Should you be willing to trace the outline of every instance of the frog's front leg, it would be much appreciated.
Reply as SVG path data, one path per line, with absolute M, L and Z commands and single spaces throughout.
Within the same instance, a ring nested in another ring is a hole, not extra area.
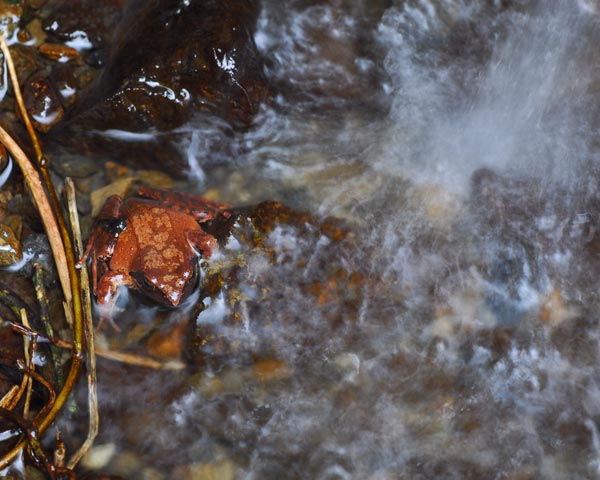
M 97 304 L 100 310 L 100 320 L 98 327 L 99 329 L 105 319 L 111 324 L 115 330 L 120 331 L 113 318 L 113 311 L 117 301 L 120 286 L 135 287 L 136 284 L 133 278 L 128 274 L 107 271 L 100 279 L 97 286 Z
M 98 259 L 106 264 L 112 256 L 119 233 L 124 230 L 126 225 L 125 220 L 121 218 L 121 209 L 122 199 L 117 195 L 112 195 L 106 202 L 96 220 L 93 226 L 84 252 L 81 258 L 76 264 L 76 268 L 80 268 L 88 259 L 91 254 L 92 260 L 92 283 L 94 295 L 97 293 L 98 285 Z
M 189 243 L 194 249 L 200 253 L 203 258 L 210 258 L 213 251 L 218 247 L 215 237 L 201 230 L 194 230 L 186 232 L 186 237 Z
M 82 257 L 76 265 L 79 269 L 87 260 L 92 253 L 94 258 L 98 258 L 104 260 L 108 260 L 112 255 L 118 234 L 125 228 L 125 223 L 121 216 L 121 208 L 122 200 L 117 194 L 109 197 L 98 216 L 92 228 L 86 248 Z

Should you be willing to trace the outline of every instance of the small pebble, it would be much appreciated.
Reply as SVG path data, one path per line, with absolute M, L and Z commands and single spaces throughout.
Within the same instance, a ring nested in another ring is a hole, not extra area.
M 0 224 L 0 266 L 6 266 L 13 265 L 19 262 L 22 258 L 21 245 L 19 240 L 12 229 L 7 225 Z
M 40 54 L 50 59 L 63 63 L 76 59 L 78 56 L 78 52 L 73 48 L 60 44 L 44 43 L 39 46 L 39 50 Z
M 22 29 L 17 33 L 17 37 L 20 42 L 25 43 L 29 42 L 30 41 L 32 37 L 30 33 L 27 29 Z
M 117 448 L 113 442 L 108 444 L 94 445 L 82 460 L 82 465 L 87 468 L 93 470 L 98 470 L 106 467 L 110 463 L 116 452 Z

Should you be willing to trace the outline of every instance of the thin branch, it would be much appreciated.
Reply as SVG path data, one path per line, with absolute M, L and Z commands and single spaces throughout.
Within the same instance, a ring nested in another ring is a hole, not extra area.
M 0 407 L 7 408 L 9 408 L 9 406 L 12 402 L 13 398 L 16 396 L 19 389 L 19 386 L 15 385 L 13 385 L 9 391 L 4 395 L 0 401 Z
M 70 300 L 72 296 L 64 247 L 60 238 L 60 233 L 51 207 L 41 182 L 40 176 L 20 147 L 4 129 L 0 125 L 0 141 L 9 151 L 19 166 L 23 174 L 26 183 L 31 191 L 34 203 L 44 223 L 62 287 L 66 297 Z
M 43 386 L 45 387 L 49 394 L 49 399 L 47 404 L 43 407 L 42 412 L 50 409 L 54 403 L 56 399 L 56 394 L 49 382 L 44 379 L 40 374 L 31 368 L 28 367 L 19 360 L 17 362 L 17 366 L 26 373 Z
M 73 353 L 69 370 L 63 386 L 57 397 L 56 401 L 47 411 L 43 410 L 36 416 L 32 423 L 40 433 L 49 427 L 65 404 L 76 382 L 83 357 L 83 324 L 79 277 L 75 268 L 75 259 L 71 241 L 56 194 L 49 176 L 48 162 L 44 160 L 39 141 L 32 127 L 19 90 L 19 85 L 11 54 L 4 38 L 0 34 L 0 47 L 4 55 L 11 78 L 18 106 L 33 143 L 44 184 L 38 172 L 18 145 L 4 129 L 0 127 L 0 141 L 9 151 L 20 167 L 46 230 L 63 291 L 66 304 L 73 317 Z M 16 459 L 25 444 L 25 440 L 22 440 L 0 459 L 0 470 L 4 469 Z M 48 194 L 52 201 L 51 205 Z
M 40 321 L 44 329 L 45 333 L 48 337 L 54 337 L 54 330 L 50 322 L 49 311 L 48 298 L 44 281 L 44 269 L 40 263 L 34 261 L 33 266 L 33 280 L 34 288 L 40 311 Z M 57 346 L 52 344 L 50 347 L 50 354 L 52 358 L 52 363 L 54 367 L 54 373 L 57 387 L 60 388 L 63 384 L 63 374 L 61 360 L 61 351 Z
M 84 263 L 80 269 L 80 276 L 82 288 L 82 301 L 84 321 L 84 330 L 88 354 L 87 359 L 87 370 L 89 422 L 87 438 L 81 446 L 70 459 L 67 466 L 71 469 L 75 467 L 80 460 L 91 447 L 99 431 L 99 421 L 96 374 L 96 358 L 92 312 L 92 307 L 87 267 Z M 65 189 L 67 196 L 68 213 L 74 240 L 77 257 L 81 258 L 84 252 L 80 229 L 79 218 L 77 211 L 75 188 L 72 180 L 68 177 L 65 181 Z
M 33 357 L 37 348 L 37 335 L 32 335 L 30 336 L 24 337 L 24 351 L 25 365 L 29 371 L 33 371 Z M 23 416 L 26 420 L 29 416 L 29 410 L 33 385 L 33 377 L 26 372 L 26 375 L 28 379 L 27 388 L 23 411 Z M 20 311 L 22 324 L 26 327 L 31 328 L 24 308 Z
M 106 359 L 115 361 L 131 365 L 143 367 L 158 370 L 181 370 L 185 368 L 185 364 L 180 361 L 175 361 L 161 362 L 148 357 L 115 351 L 97 350 L 98 357 L 99 355 Z
M 101 357 L 106 359 L 130 365 L 144 367 L 159 370 L 181 370 L 186 367 L 186 363 L 177 360 L 162 362 L 149 357 L 129 353 L 110 350 L 106 350 L 95 347 L 95 352 L 97 357 Z M 50 337 L 30 329 L 26 329 L 21 325 L 12 322 L 8 322 L 13 330 L 21 334 L 28 335 L 37 335 L 39 339 L 46 340 L 61 348 L 68 349 L 73 349 L 73 345 L 66 341 L 54 337 Z

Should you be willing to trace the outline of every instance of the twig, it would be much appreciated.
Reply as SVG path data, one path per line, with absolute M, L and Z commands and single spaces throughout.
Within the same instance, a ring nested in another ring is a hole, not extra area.
M 13 385 L 9 391 L 4 395 L 0 401 L 0 407 L 7 408 L 8 408 L 9 404 L 11 404 L 13 399 L 17 393 L 19 389 L 19 386 L 15 385 Z
M 44 269 L 40 263 L 34 261 L 33 266 L 33 280 L 34 288 L 40 311 L 40 320 L 43 326 L 45 333 L 48 337 L 54 337 L 54 331 L 49 319 L 49 314 L 48 299 L 44 282 Z M 61 353 L 59 349 L 56 345 L 52 344 L 50 347 L 50 354 L 52 358 L 52 362 L 54 367 L 56 383 L 59 389 L 63 384 L 63 374 L 61 362 Z
M 99 431 L 99 422 L 96 373 L 96 358 L 92 312 L 92 308 L 87 267 L 84 263 L 80 269 L 80 275 L 82 290 L 82 302 L 84 321 L 84 331 L 88 353 L 87 360 L 87 371 L 89 420 L 88 433 L 85 441 L 69 460 L 67 467 L 73 469 L 91 447 Z M 75 188 L 72 180 L 68 177 L 65 181 L 69 219 L 74 239 L 76 254 L 80 259 L 83 254 L 83 243 L 81 237 L 79 218 L 77 211 Z
M 43 407 L 42 412 L 51 408 L 54 403 L 56 399 L 56 394 L 54 390 L 50 384 L 37 372 L 31 368 L 28 367 L 19 360 L 17 362 L 17 366 L 40 384 L 45 387 L 49 394 L 49 400 L 47 404 Z
M 161 362 L 148 357 L 131 354 L 123 352 L 113 351 L 97 350 L 98 357 L 99 355 L 106 359 L 115 361 L 131 365 L 149 368 L 157 370 L 181 370 L 185 368 L 185 363 L 178 361 Z
M 37 347 L 37 335 L 33 335 L 24 337 L 24 351 L 25 365 L 28 371 L 33 371 L 33 365 L 32 361 Z M 33 385 L 33 378 L 26 370 L 26 375 L 28 379 L 27 384 L 27 388 L 24 406 L 23 409 L 23 418 L 28 419 L 29 415 L 29 410 Z M 20 311 L 22 324 L 26 327 L 31 328 L 24 308 Z
M 0 125 L 0 141 L 9 151 L 19 166 L 32 195 L 34 203 L 44 224 L 59 276 L 60 281 L 65 295 L 65 299 L 70 303 L 72 298 L 71 288 L 69 278 L 65 250 L 62 242 L 58 225 L 42 184 L 40 177 L 37 171 L 33 166 L 23 151 L 7 132 Z
M 83 357 L 83 329 L 82 308 L 79 287 L 79 278 L 75 269 L 75 260 L 71 242 L 55 191 L 49 176 L 48 163 L 43 157 L 39 141 L 32 127 L 20 93 L 17 76 L 8 46 L 0 34 L 0 47 L 4 55 L 11 79 L 16 100 L 36 152 L 40 174 L 33 166 L 23 151 L 7 132 L 0 126 L 0 142 L 8 149 L 20 168 L 44 225 L 53 254 L 67 308 L 73 315 L 73 353 L 70 367 L 62 389 L 59 393 L 55 403 L 47 410 L 42 410 L 34 419 L 32 423 L 40 434 L 49 427 L 65 404 L 76 382 Z M 5 468 L 16 459 L 25 444 L 25 440 L 22 440 L 0 459 L 0 470 Z M 48 194 L 52 201 L 51 205 Z
M 23 375 L 21 382 L 14 394 L 4 402 L 4 398 L 1 406 L 10 410 L 14 409 L 22 397 L 23 394 L 25 393 L 28 381 L 29 380 L 27 375 Z
M 149 357 L 129 353 L 110 350 L 106 350 L 95 347 L 95 352 L 96 356 L 121 363 L 149 368 L 157 370 L 181 370 L 186 367 L 185 363 L 178 361 L 174 361 L 162 362 Z M 25 328 L 21 325 L 12 322 L 8 322 L 13 330 L 19 333 L 27 335 L 36 334 L 38 338 L 46 340 L 61 348 L 68 349 L 72 349 L 73 345 L 66 341 L 56 338 L 46 336 L 38 332 Z

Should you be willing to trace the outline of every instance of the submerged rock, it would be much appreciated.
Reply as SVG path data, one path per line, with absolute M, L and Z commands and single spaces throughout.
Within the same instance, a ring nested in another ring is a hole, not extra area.
M 252 207 L 233 211 L 236 218 L 207 226 L 220 239 L 225 227 L 232 225 L 218 257 L 209 260 L 203 287 L 201 310 L 191 327 L 194 333 L 193 342 L 187 352 L 190 362 L 195 365 L 218 370 L 227 365 L 252 363 L 258 358 L 285 361 L 285 371 L 296 366 L 297 362 L 312 349 L 321 350 L 326 342 L 329 353 L 352 342 L 357 333 L 349 323 L 362 298 L 361 291 L 370 284 L 360 266 L 355 263 L 351 253 L 356 248 L 355 235 L 349 227 L 334 219 L 318 220 L 275 202 L 264 202 Z M 303 279 L 299 291 L 286 287 L 286 278 L 296 277 L 302 271 Z
M 22 257 L 21 245 L 17 235 L 9 225 L 0 224 L 0 266 L 6 266 L 13 265 L 20 261 Z
M 357 261 L 355 234 L 350 226 L 336 219 L 321 220 L 293 210 L 279 203 L 267 201 L 254 206 L 228 209 L 228 215 L 220 215 L 202 224 L 202 228 L 216 239 L 220 247 L 210 258 L 201 261 L 204 266 L 197 297 L 174 310 L 157 312 L 156 322 L 139 322 L 140 316 L 126 314 L 115 319 L 125 333 L 137 329 L 133 336 L 147 338 L 149 332 L 148 352 L 164 357 L 165 348 L 170 349 L 168 357 L 175 359 L 185 358 L 190 365 L 216 371 L 235 364 L 249 366 L 260 358 L 266 362 L 254 365 L 257 376 L 280 377 L 288 375 L 295 367 L 294 363 L 311 349 L 321 349 L 325 340 L 330 351 L 352 342 L 358 334 L 348 320 L 359 307 L 363 289 L 372 287 L 378 280 L 368 277 Z M 290 290 L 285 279 L 296 277 L 302 271 L 304 280 L 299 290 Z M 143 304 L 154 304 L 141 295 L 135 295 Z M 135 308 L 136 301 L 131 301 L 128 307 Z M 115 334 L 114 342 L 124 340 Z M 390 302 L 397 302 L 398 298 L 390 298 Z M 132 341 L 129 333 L 125 341 Z M 302 344 L 302 352 L 296 350 Z
M 131 301 L 125 314 L 116 319 L 123 332 L 106 334 L 113 348 L 169 360 L 175 355 L 184 356 L 190 368 L 174 373 L 138 371 L 104 363 L 102 377 L 110 379 L 101 399 L 101 414 L 117 423 L 124 450 L 144 448 L 140 457 L 167 471 L 194 462 L 210 463 L 216 459 L 214 449 L 221 443 L 238 458 L 245 458 L 265 440 L 261 431 L 272 418 L 277 425 L 282 401 L 306 390 L 328 396 L 340 390 L 340 402 L 352 402 L 353 390 L 362 382 L 364 353 L 353 349 L 365 338 L 373 338 L 382 322 L 391 328 L 383 314 L 387 309 L 402 308 L 403 299 L 393 294 L 375 275 L 369 276 L 363 263 L 370 253 L 359 249 L 357 234 L 351 226 L 335 219 L 321 219 L 291 209 L 279 203 L 267 201 L 253 206 L 230 209 L 230 217 L 221 216 L 202 226 L 218 239 L 220 247 L 204 264 L 204 277 L 196 299 L 197 309 L 187 304 L 168 312 L 145 309 Z M 303 464 L 307 458 L 304 439 L 314 437 L 307 435 L 277 450 L 277 461 Z M 365 322 L 358 313 L 364 306 L 366 292 L 373 296 L 373 307 L 382 315 L 378 325 L 368 320 L 373 313 L 365 308 Z M 328 464 L 327 458 L 305 468 L 307 475 L 314 479 Z M 161 385 L 160 392 L 150 388 L 150 384 Z M 125 386 L 122 381 L 125 370 L 128 378 Z M 274 446 L 267 440 L 267 451 Z

